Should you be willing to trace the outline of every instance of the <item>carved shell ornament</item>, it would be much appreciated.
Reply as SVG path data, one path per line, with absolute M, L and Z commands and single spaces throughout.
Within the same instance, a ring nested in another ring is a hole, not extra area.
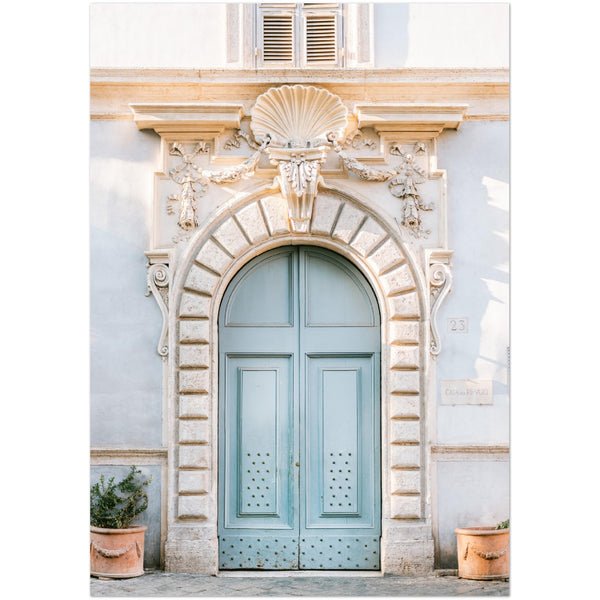
M 271 89 L 259 96 L 253 109 L 250 127 L 257 141 L 261 142 L 267 135 L 271 138 L 270 147 L 305 148 L 328 145 L 327 134 L 331 132 L 339 138 L 343 136 L 347 123 L 347 110 L 340 98 L 323 89 L 318 89 L 312 86 L 295 85 L 293 86 L 286 85 Z

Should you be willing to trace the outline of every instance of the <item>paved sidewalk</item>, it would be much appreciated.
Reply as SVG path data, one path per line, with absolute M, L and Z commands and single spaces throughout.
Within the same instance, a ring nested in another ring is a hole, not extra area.
M 327 597 L 346 596 L 356 597 L 365 596 L 393 596 L 397 597 L 424 596 L 509 596 L 509 581 L 476 581 L 461 579 L 455 576 L 399 577 L 386 576 L 382 577 L 334 576 L 237 577 L 196 575 L 158 572 L 149 572 L 141 577 L 117 580 L 101 580 L 91 577 L 91 596 L 122 597 L 173 597 L 266 596 L 323 596 Z

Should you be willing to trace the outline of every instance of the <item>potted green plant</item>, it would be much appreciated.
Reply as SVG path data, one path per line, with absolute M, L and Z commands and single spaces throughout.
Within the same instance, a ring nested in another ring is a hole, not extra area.
M 504 579 L 509 578 L 509 520 L 498 523 L 495 527 L 470 527 L 454 529 L 457 536 L 458 564 L 458 574 L 459 578 L 483 580 Z
M 91 575 L 98 577 L 113 578 L 125 578 L 143 575 L 144 542 L 146 526 L 131 526 L 133 519 L 148 507 L 148 497 L 144 489 L 151 482 L 152 476 L 145 481 L 140 479 L 141 471 L 132 465 L 128 474 L 119 482 L 115 484 L 115 477 L 111 477 L 107 482 L 102 474 L 99 481 L 90 487 L 90 561 Z

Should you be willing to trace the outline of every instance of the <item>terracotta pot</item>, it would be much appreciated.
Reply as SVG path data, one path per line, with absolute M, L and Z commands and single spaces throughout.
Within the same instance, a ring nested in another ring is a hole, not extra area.
M 145 532 L 148 526 L 133 526 L 123 529 L 109 529 L 90 526 L 90 561 L 91 575 L 98 577 L 117 578 L 137 577 L 143 574 L 144 544 Z
M 458 563 L 458 574 L 460 578 L 481 580 L 504 579 L 509 578 L 509 529 L 496 529 L 489 527 L 470 527 L 468 528 L 458 528 L 454 530 L 457 535 Z

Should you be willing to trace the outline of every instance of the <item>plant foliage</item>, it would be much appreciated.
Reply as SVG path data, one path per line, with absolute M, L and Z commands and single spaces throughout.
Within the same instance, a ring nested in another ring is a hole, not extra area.
M 499 522 L 496 527 L 495 529 L 508 529 L 509 527 L 509 519 L 507 519 L 507 520 Z
M 98 482 L 90 488 L 90 522 L 92 526 L 113 529 L 120 529 L 128 527 L 132 520 L 148 507 L 148 496 L 143 489 L 152 481 L 152 476 L 146 481 L 138 480 L 137 475 L 142 472 L 133 465 L 126 477 L 118 483 L 114 483 L 115 477 L 112 477 L 106 482 L 103 474 Z

